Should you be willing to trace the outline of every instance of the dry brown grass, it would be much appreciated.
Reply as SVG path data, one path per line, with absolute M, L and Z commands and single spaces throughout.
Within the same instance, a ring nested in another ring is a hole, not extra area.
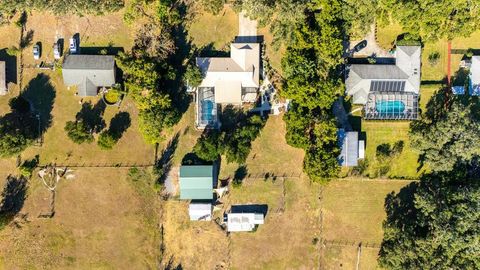
M 268 209 L 265 224 L 259 226 L 256 232 L 248 233 L 231 233 L 231 239 L 232 269 L 313 269 L 317 267 L 318 251 L 316 247 L 312 242 L 319 232 L 318 185 L 310 185 L 309 180 L 301 178 L 285 180 L 285 195 L 283 195 L 283 180 L 278 179 L 274 182 L 259 180 L 248 180 L 239 189 L 233 189 L 227 204 L 268 204 Z
M 55 269 L 75 268 L 80 269 L 92 268 L 111 269 L 137 269 L 154 268 L 159 258 L 158 207 L 154 194 L 139 190 L 142 187 L 134 186 L 127 178 L 127 169 L 83 169 L 75 171 L 76 178 L 72 180 L 62 180 L 58 188 L 55 205 L 56 213 L 53 219 L 37 219 L 38 214 L 48 211 L 49 193 L 35 176 L 30 182 L 29 196 L 21 213 L 28 214 L 28 221 L 19 229 L 10 226 L 0 232 L 0 247 L 1 261 L 5 269 L 24 269 L 28 268 Z
M 226 266 L 228 259 L 228 242 L 224 232 L 213 222 L 190 222 L 188 214 L 188 202 L 170 201 L 165 204 L 164 225 L 164 242 L 166 249 L 164 254 L 164 258 L 171 261 L 173 266 L 180 266 L 184 269 L 215 269 L 216 266 Z

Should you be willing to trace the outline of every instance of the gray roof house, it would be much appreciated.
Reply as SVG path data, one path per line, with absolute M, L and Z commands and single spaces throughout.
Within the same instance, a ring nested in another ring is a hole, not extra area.
M 338 158 L 339 162 L 342 167 L 352 167 L 358 165 L 358 160 L 364 158 L 364 141 L 359 140 L 359 133 L 352 131 L 346 132 L 342 129 L 339 129 L 338 133 L 338 137 L 341 149 L 341 152 Z
M 6 75 L 6 65 L 4 61 L 0 61 L 0 95 L 6 95 L 7 93 Z
M 353 104 L 360 104 L 365 105 L 365 119 L 389 119 L 393 120 L 397 119 L 401 120 L 416 119 L 418 116 L 418 97 L 420 89 L 421 46 L 396 46 L 394 63 L 388 64 L 352 64 L 347 67 L 345 80 L 346 86 L 346 93 L 351 96 Z
M 98 88 L 105 87 L 112 87 L 115 83 L 115 61 L 114 56 L 108 55 L 67 55 L 62 66 L 62 71 L 64 83 L 68 86 L 77 86 L 78 94 L 80 96 L 96 96 L 98 93 Z

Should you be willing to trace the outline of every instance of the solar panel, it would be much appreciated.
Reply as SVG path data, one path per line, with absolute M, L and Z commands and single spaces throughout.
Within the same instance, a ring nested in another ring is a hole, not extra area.
M 378 81 L 373 81 L 371 82 L 370 91 L 373 92 L 403 92 L 405 88 L 405 81 L 386 81 L 376 80 Z

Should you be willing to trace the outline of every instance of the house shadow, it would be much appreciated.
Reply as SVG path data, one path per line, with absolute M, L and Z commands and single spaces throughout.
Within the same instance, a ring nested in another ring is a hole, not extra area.
M 35 116 L 40 118 L 40 135 L 44 132 L 51 126 L 53 117 L 52 113 L 54 102 L 56 95 L 55 89 L 50 80 L 50 78 L 47 74 L 39 73 L 35 78 L 31 80 L 21 93 L 20 96 L 29 101 L 31 108 L 31 110 Z
M 264 41 L 264 36 L 262 35 L 258 35 L 254 36 L 236 36 L 234 40 L 235 43 L 263 43 Z
M 267 215 L 268 211 L 268 205 L 266 204 L 247 204 L 245 205 L 233 205 L 231 206 L 230 213 L 259 213 L 263 214 L 264 218 Z
M 6 83 L 12 83 L 17 84 L 17 56 L 13 56 L 8 54 L 6 48 L 0 50 L 0 61 L 4 61 L 5 62 L 6 76 Z

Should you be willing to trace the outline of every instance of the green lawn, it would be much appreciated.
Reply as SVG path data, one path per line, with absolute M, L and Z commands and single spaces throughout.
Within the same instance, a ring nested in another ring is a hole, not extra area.
M 393 178 L 401 178 L 416 179 L 420 174 L 417 170 L 418 163 L 417 163 L 419 154 L 415 150 L 411 148 L 408 135 L 409 127 L 410 122 L 404 121 L 388 121 L 383 122 L 375 121 L 362 121 L 362 132 L 365 132 L 366 136 L 366 146 L 365 153 L 369 166 L 365 174 L 370 177 L 382 177 L 378 172 L 383 165 L 389 167 L 388 171 L 385 174 L 386 177 Z M 394 156 L 390 161 L 381 161 L 376 157 L 377 147 L 382 144 L 388 144 L 391 146 L 401 140 L 404 144 L 403 150 L 398 156 Z
M 386 195 L 391 192 L 400 190 L 402 187 L 407 185 L 410 181 L 398 180 L 369 180 L 338 180 L 330 182 L 324 189 L 321 204 L 323 216 L 323 236 L 326 240 L 335 241 L 346 241 L 352 243 L 359 243 L 359 242 L 379 245 L 383 238 L 382 223 L 386 216 L 384 208 L 384 203 Z M 356 246 L 333 246 L 327 244 L 323 254 L 323 264 L 326 269 L 355 269 L 357 254 L 357 250 Z M 360 260 L 360 269 L 374 269 L 377 267 L 376 262 L 378 252 L 378 248 L 363 248 Z

